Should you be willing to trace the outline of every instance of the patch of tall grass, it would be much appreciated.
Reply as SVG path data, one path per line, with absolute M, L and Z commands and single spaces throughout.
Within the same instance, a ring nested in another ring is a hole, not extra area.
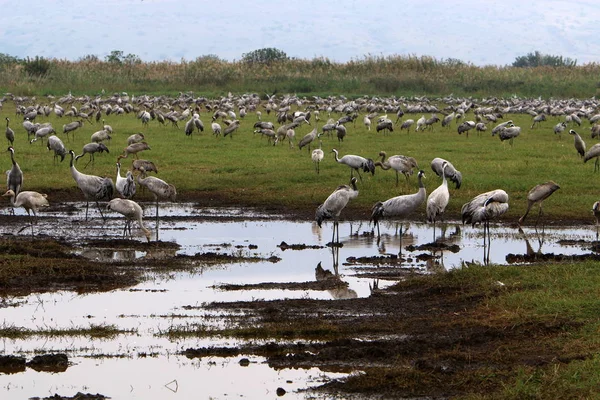
M 552 67 L 518 68 L 506 66 L 476 66 L 454 60 L 439 60 L 426 56 L 366 56 L 343 63 L 333 62 L 325 58 L 316 58 L 312 60 L 294 59 L 266 64 L 237 61 L 229 62 L 211 57 L 200 57 L 192 61 L 173 62 L 169 61 L 132 64 L 114 64 L 97 60 L 70 61 L 50 58 L 47 73 L 40 77 L 31 77 L 21 64 L 0 64 L 0 90 L 25 95 L 38 95 L 54 93 L 95 94 L 104 90 L 108 93 L 126 91 L 136 93 L 173 94 L 182 91 L 192 91 L 202 94 L 257 91 L 306 94 L 343 94 L 349 96 L 378 95 L 413 96 L 439 96 L 453 93 L 458 96 L 505 97 L 515 94 L 524 97 L 574 97 L 587 98 L 597 94 L 600 65 L 593 63 L 577 67 Z

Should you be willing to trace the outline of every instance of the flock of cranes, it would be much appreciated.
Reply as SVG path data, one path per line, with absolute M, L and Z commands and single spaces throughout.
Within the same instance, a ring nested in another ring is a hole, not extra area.
M 504 114 L 525 112 L 533 116 L 532 129 L 539 129 L 547 115 L 568 115 L 568 119 L 554 126 L 554 133 L 559 135 L 569 126 L 581 123 L 581 118 L 565 104 L 561 112 L 535 101 L 526 108 L 514 109 L 509 103 L 502 108 L 481 102 L 478 106 L 467 99 L 444 98 L 440 102 L 451 105 L 451 112 L 444 112 L 423 98 L 418 105 L 408 105 L 394 99 L 377 99 L 361 98 L 349 101 L 341 96 L 337 99 L 316 97 L 311 101 L 293 96 L 285 96 L 279 100 L 271 96 L 266 104 L 257 95 L 229 96 L 213 101 L 183 93 L 167 107 L 158 105 L 166 99 L 138 96 L 135 100 L 127 95 L 117 94 L 106 100 L 87 97 L 83 99 L 69 95 L 55 101 L 53 111 L 58 115 L 70 115 L 73 120 L 64 124 L 62 131 L 67 139 L 88 124 L 100 123 L 102 128 L 92 134 L 90 143 L 84 145 L 81 154 L 68 150 L 51 125 L 35 122 L 37 116 L 42 114 L 39 109 L 13 97 L 30 143 L 46 141 L 48 150 L 54 151 L 54 163 L 58 164 L 69 153 L 71 174 L 86 199 L 86 221 L 88 217 L 89 202 L 95 202 L 104 220 L 100 202 L 108 202 L 110 210 L 121 212 L 126 219 L 124 234 L 131 231 L 131 221 L 137 221 L 144 234 L 148 237 L 137 208 L 131 204 L 137 186 L 143 186 L 154 196 L 157 228 L 159 221 L 159 200 L 175 200 L 176 191 L 174 186 L 147 173 L 158 170 L 148 161 L 138 159 L 140 153 L 151 149 L 142 132 L 127 137 L 127 145 L 117 157 L 115 182 L 110 178 L 84 174 L 75 167 L 77 160 L 88 153 L 89 159 L 83 169 L 94 163 L 96 153 L 110 152 L 106 144 L 115 136 L 113 128 L 102 119 L 102 115 L 134 113 L 144 127 L 152 123 L 171 124 L 173 129 L 180 129 L 178 122 L 185 122 L 182 132 L 189 137 L 204 132 L 204 125 L 200 117 L 200 109 L 212 114 L 211 129 L 214 135 L 233 138 L 233 134 L 241 128 L 243 119 L 252 111 L 258 120 L 252 127 L 274 146 L 287 140 L 290 148 L 307 149 L 317 174 L 321 173 L 320 166 L 325 157 L 321 136 L 326 135 L 339 143 L 331 152 L 336 163 L 346 165 L 350 170 L 350 184 L 338 187 L 318 209 L 316 218 L 319 225 L 326 219 L 334 219 L 334 234 L 339 238 L 339 218 L 344 207 L 358 195 L 357 183 L 364 181 L 361 172 L 375 174 L 376 168 L 395 171 L 397 187 L 400 173 L 408 180 L 416 170 L 419 188 L 416 193 L 400 195 L 377 203 L 373 208 L 371 218 L 380 234 L 379 222 L 383 219 L 404 220 L 424 203 L 427 220 L 435 226 L 442 219 L 450 198 L 449 181 L 459 190 L 463 181 L 462 173 L 449 161 L 436 156 L 431 163 L 431 169 L 443 182 L 427 197 L 423 181 L 425 174 L 413 156 L 398 154 L 388 156 L 386 151 L 379 151 L 380 161 L 354 154 L 339 155 L 345 140 L 352 135 L 351 128 L 356 126 L 360 112 L 365 112 L 362 122 L 369 132 L 375 123 L 376 134 L 391 135 L 397 126 L 408 133 L 414 125 L 416 133 L 431 130 L 438 123 L 445 129 L 454 129 L 459 134 L 475 131 L 482 135 L 492 123 L 491 134 L 514 145 L 522 130 L 511 120 L 498 123 Z M 501 188 L 478 196 L 463 206 L 462 222 L 482 225 L 489 238 L 489 222 L 508 210 L 508 196 Z M 10 126 L 11 120 L 6 116 L 6 137 L 14 166 L 7 174 L 7 192 L 13 206 L 24 206 L 24 200 L 19 200 L 20 185 L 17 181 L 19 165 L 14 161 L 15 132 Z M 598 168 L 600 153 L 600 144 L 587 149 L 581 136 L 571 128 L 569 132 L 574 138 L 575 149 L 584 161 L 595 159 Z M 534 204 L 541 205 L 551 192 L 544 197 L 539 187 L 528 198 L 528 207 L 520 222 L 524 220 Z M 274 113 L 280 126 L 263 120 L 258 107 L 264 107 L 267 114 Z M 121 161 L 131 155 L 134 159 L 131 168 L 122 176 Z M 307 124 L 311 129 L 295 144 L 296 130 Z M 421 114 L 420 118 L 404 118 L 406 113 Z M 330 118 L 322 123 L 320 117 L 326 115 Z M 291 111 L 294 106 L 305 111 Z M 125 201 L 113 201 L 115 196 Z M 37 208 L 29 207 L 36 215 Z M 337 120 L 331 116 L 341 114 Z M 473 120 L 467 118 L 473 112 Z

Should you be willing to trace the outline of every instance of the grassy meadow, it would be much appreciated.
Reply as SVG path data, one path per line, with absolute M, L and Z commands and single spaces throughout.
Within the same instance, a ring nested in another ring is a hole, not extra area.
M 442 183 L 429 166 L 434 157 L 447 158 L 463 175 L 463 185 L 459 190 L 449 181 L 451 199 L 447 209 L 447 218 L 458 218 L 463 204 L 479 193 L 498 188 L 504 189 L 510 195 L 510 209 L 503 219 L 515 220 L 525 212 L 527 191 L 536 185 L 553 179 L 562 188 L 543 203 L 547 221 L 594 223 L 591 207 L 600 197 L 598 186 L 600 174 L 594 172 L 594 160 L 584 164 L 574 149 L 573 138 L 566 130 L 560 137 L 553 133 L 553 126 L 563 119 L 554 116 L 531 130 L 531 116 L 524 114 L 505 115 L 503 120 L 511 119 L 523 130 L 512 146 L 489 133 L 494 124 L 488 124 L 488 131 L 482 134 L 471 131 L 469 135 L 457 133 L 455 121 L 448 128 L 435 123 L 432 130 L 421 132 L 399 130 L 399 124 L 391 134 L 366 130 L 360 114 L 355 123 L 346 123 L 348 134 L 341 144 L 334 136 L 324 135 L 320 138 L 325 155 L 317 175 L 308 148 L 289 147 L 288 141 L 271 146 L 265 137 L 253 133 L 256 114 L 250 113 L 242 120 L 240 128 L 230 137 L 215 137 L 210 128 L 212 114 L 205 111 L 200 113 L 206 130 L 188 137 L 184 133 L 185 121 L 180 121 L 178 128 L 152 121 L 145 128 L 135 113 L 105 116 L 103 120 L 113 128 L 112 140 L 106 142 L 111 153 L 95 154 L 95 164 L 84 168 L 88 160 L 87 154 L 75 164 L 83 173 L 115 177 L 117 156 L 123 152 L 128 135 L 143 132 L 152 150 L 140 153 L 140 157 L 153 161 L 158 167 L 159 177 L 176 186 L 179 200 L 198 201 L 210 205 L 224 204 L 286 208 L 290 210 L 314 210 L 338 185 L 349 183 L 350 168 L 335 161 L 332 148 L 338 149 L 341 157 L 347 154 L 356 154 L 377 160 L 380 151 L 386 151 L 388 155 L 402 154 L 414 157 L 426 174 L 425 184 L 428 194 Z M 12 102 L 6 102 L 0 114 L 1 118 L 9 117 L 11 126 L 16 133 L 15 157 L 24 173 L 23 189 L 47 192 L 52 203 L 53 193 L 68 192 L 67 199 L 84 200 L 70 174 L 68 154 L 64 161 L 54 166 L 52 153 L 46 149 L 46 140 L 29 144 L 20 116 L 15 115 Z M 363 180 L 358 182 L 360 194 L 342 215 L 347 219 L 368 217 L 373 203 L 395 196 L 417 192 L 416 172 L 407 182 L 400 174 L 400 184 L 396 187 L 394 171 L 377 168 L 374 176 L 363 173 Z M 62 134 L 62 125 L 71 121 L 51 114 L 47 119 L 40 115 L 35 122 L 51 122 L 68 149 L 80 154 L 84 144 L 89 143 L 91 134 L 101 129 L 101 124 L 84 123 L 83 127 L 75 131 L 73 140 Z M 586 141 L 588 148 L 596 141 L 591 139 L 589 124 L 585 120 L 581 127 L 574 127 Z M 296 128 L 296 142 L 315 127 L 306 124 Z M 133 155 L 122 160 L 122 175 L 130 168 Z M 10 153 L 4 152 L 2 164 L 4 169 L 10 169 Z M 275 122 L 273 112 L 269 115 L 262 109 L 263 119 Z M 149 195 L 139 193 L 137 201 L 152 200 Z M 316 127 L 321 128 L 328 116 L 324 112 Z M 420 115 L 405 115 L 402 119 L 419 119 Z M 415 218 L 424 219 L 425 206 Z M 471 112 L 464 119 L 475 119 Z M 331 115 L 335 120 L 341 115 Z

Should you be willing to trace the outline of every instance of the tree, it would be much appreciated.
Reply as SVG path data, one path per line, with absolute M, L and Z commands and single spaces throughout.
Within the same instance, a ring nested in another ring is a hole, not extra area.
M 286 53 L 281 50 L 273 48 L 261 48 L 263 49 L 258 49 L 251 52 L 242 54 L 242 61 L 249 63 L 253 63 L 270 64 L 274 62 L 288 60 Z
M 540 66 L 561 67 L 576 67 L 577 61 L 570 58 L 564 58 L 561 56 L 549 55 L 540 53 L 539 51 L 532 52 L 534 53 L 529 53 L 525 56 L 520 56 L 516 58 L 512 65 L 514 67 L 536 67 Z
M 80 62 L 87 63 L 96 63 L 100 61 L 99 57 L 97 55 L 91 54 L 89 54 L 82 57 L 80 57 L 78 61 Z
M 132 65 L 141 64 L 141 60 L 139 56 L 129 53 L 131 54 L 124 55 L 123 51 L 117 50 L 113 50 L 110 54 L 105 57 L 105 61 L 112 64 L 116 64 L 123 65 L 121 64 Z
M 0 53 L 0 65 L 4 65 L 13 64 L 19 63 L 21 61 L 18 58 L 5 53 Z

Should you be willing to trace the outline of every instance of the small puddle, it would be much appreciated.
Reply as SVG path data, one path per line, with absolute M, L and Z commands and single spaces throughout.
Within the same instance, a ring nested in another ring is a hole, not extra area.
M 376 237 L 367 221 L 340 222 L 340 247 L 329 245 L 333 226 L 327 221 L 320 230 L 313 221 L 290 221 L 278 216 L 233 209 L 199 209 L 190 204 L 161 205 L 160 241 L 177 243 L 178 248 L 106 248 L 96 245 L 78 249 L 77 253 L 90 259 L 115 262 L 151 257 L 157 259 L 208 252 L 262 257 L 265 261 L 224 263 L 187 272 L 157 273 L 135 287 L 107 292 L 80 294 L 62 291 L 8 299 L 19 306 L 0 309 L 1 325 L 37 329 L 83 327 L 94 325 L 114 325 L 121 329 L 135 329 L 135 333 L 107 340 L 71 337 L 59 339 L 37 338 L 22 340 L 3 339 L 1 354 L 30 356 L 35 352 L 66 352 L 73 363 L 65 372 L 53 374 L 30 370 L 12 375 L 0 374 L 0 388 L 18 398 L 59 394 L 72 397 L 76 392 L 102 393 L 113 398 L 137 397 L 147 399 L 162 399 L 173 392 L 174 380 L 181 398 L 234 396 L 254 398 L 274 397 L 278 386 L 289 392 L 346 375 L 318 370 L 274 370 L 260 357 L 249 356 L 250 366 L 241 367 L 239 357 L 190 359 L 177 355 L 189 348 L 235 345 L 236 340 L 219 338 L 198 338 L 170 340 L 161 335 L 171 327 L 201 322 L 207 326 L 220 326 L 224 320 L 219 315 L 202 307 L 203 303 L 282 299 L 287 298 L 343 299 L 369 296 L 374 277 L 379 277 L 379 288 L 390 285 L 407 273 L 416 271 L 426 273 L 457 268 L 469 263 L 494 264 L 521 263 L 527 259 L 514 256 L 561 254 L 567 257 L 597 254 L 592 247 L 596 239 L 595 227 L 546 227 L 543 232 L 528 226 L 521 231 L 501 224 L 491 226 L 490 245 L 484 244 L 482 230 L 451 221 L 438 228 L 434 246 L 432 225 L 417 222 L 405 223 L 402 245 L 394 224 L 381 224 L 381 238 Z M 83 221 L 85 203 L 71 206 L 76 212 L 43 212 L 34 233 L 61 237 L 72 242 L 121 239 L 124 220 L 112 213 L 104 224 L 95 208 L 90 221 Z M 287 283 L 326 282 L 330 279 L 343 283 L 325 289 L 295 288 Z M 21 227 L 15 224 L 0 225 L 0 232 L 5 235 L 17 234 Z M 154 230 L 153 207 L 146 208 L 146 225 Z M 146 240 L 134 226 L 133 230 L 140 242 Z M 273 255 L 278 262 L 267 261 Z M 150 358 L 139 354 L 156 354 Z M 224 290 L 225 285 L 236 290 Z

